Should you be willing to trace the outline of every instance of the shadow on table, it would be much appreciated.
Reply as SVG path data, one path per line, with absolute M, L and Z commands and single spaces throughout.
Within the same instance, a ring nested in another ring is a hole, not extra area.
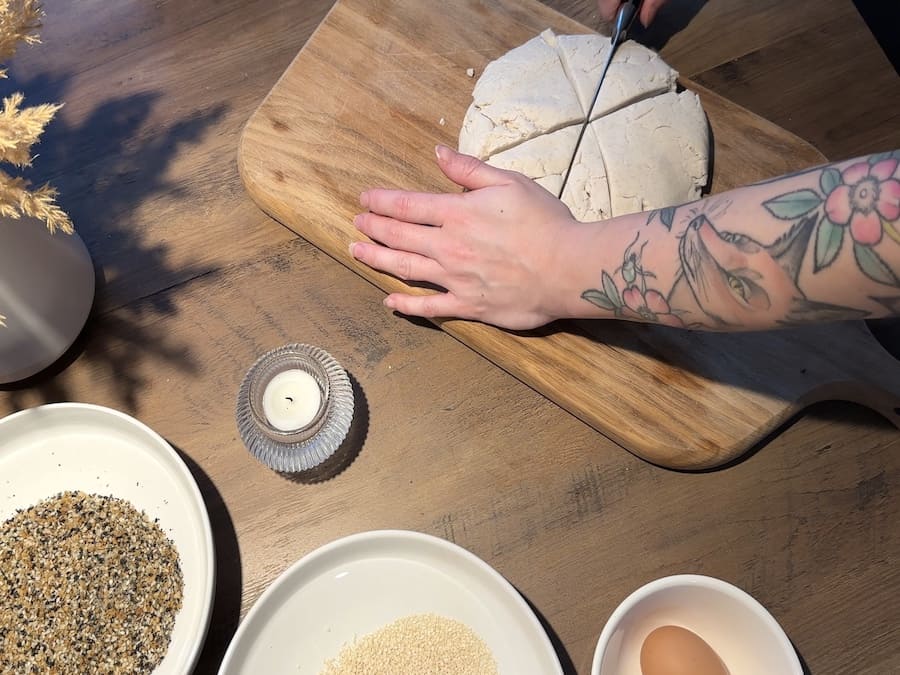
M 169 260 L 169 246 L 152 235 L 152 212 L 156 198 L 192 198 L 191 189 L 169 174 L 173 161 L 187 148 L 200 143 L 227 111 L 224 103 L 172 121 L 155 122 L 152 115 L 163 93 L 147 92 L 117 97 L 112 82 L 108 90 L 97 89 L 98 101 L 93 110 L 73 121 L 64 107 L 47 128 L 35 151 L 34 166 L 21 174 L 36 185 L 48 182 L 59 190 L 58 203 L 68 212 L 91 253 L 97 273 L 96 305 L 81 336 L 67 353 L 49 369 L 25 381 L 6 386 L 13 408 L 19 409 L 36 394 L 44 403 L 71 399 L 71 382 L 64 369 L 80 356 L 93 366 L 93 378 L 111 380 L 116 396 L 130 413 L 138 412 L 140 392 L 148 385 L 137 367 L 142 360 L 162 361 L 170 368 L 191 372 L 197 370 L 188 345 L 180 344 L 166 329 L 163 318 L 177 314 L 176 284 L 212 272 L 199 264 L 173 265 Z M 26 105 L 66 101 L 73 74 L 41 74 L 25 79 L 16 79 L 14 71 L 9 79 L 0 82 L 0 95 L 23 91 Z
M 669 472 L 687 474 L 708 474 L 721 472 L 745 462 L 767 447 L 776 439 L 797 423 L 801 417 L 842 424 L 849 426 L 892 426 L 885 418 L 873 410 L 857 403 L 837 400 L 833 401 L 823 401 L 812 404 L 787 420 L 766 434 L 745 451 L 728 461 L 710 468 L 702 469 L 680 469 L 657 465 Z M 822 444 L 814 450 L 818 455 L 832 450 L 833 444 L 823 439 Z
M 516 590 L 536 616 L 543 629 L 546 633 L 555 651 L 561 665 L 564 675 L 577 675 L 578 672 L 573 663 L 571 658 L 561 640 L 549 622 L 531 601 L 517 588 Z
M 213 538 L 216 566 L 216 579 L 213 605 L 208 633 L 194 673 L 216 673 L 240 621 L 242 590 L 242 573 L 240 552 L 236 532 L 230 515 L 221 495 L 211 479 L 185 452 L 176 447 L 176 451 L 188 467 L 200 490 L 209 516 Z
M 886 56 L 893 66 L 896 72 L 900 73 L 900 47 L 896 39 L 896 27 L 900 21 L 900 7 L 897 3 L 885 2 L 881 0 L 853 0 L 854 4 Z
M 27 379 L 0 386 L 0 391 L 8 392 L 9 405 L 16 410 L 44 403 L 65 402 L 73 399 L 66 371 L 73 362 L 80 358 L 99 365 L 112 379 L 117 397 L 123 408 L 134 415 L 139 409 L 139 394 L 149 383 L 136 367 L 139 355 L 167 362 L 169 366 L 188 373 L 195 373 L 197 368 L 187 346 L 175 343 L 158 325 L 141 326 L 121 312 L 102 314 L 95 306 L 78 338 L 62 357 L 46 369 Z M 32 400 L 35 392 L 40 399 L 37 404 Z
M 896 359 L 900 359 L 900 317 L 871 320 L 866 322 L 869 329 L 877 341 Z
M 804 675 L 812 675 L 812 672 L 802 654 L 797 647 L 796 644 L 791 641 L 791 645 L 799 660 Z
M 610 358 L 614 359 L 616 351 L 634 355 L 640 359 L 643 378 L 651 378 L 659 387 L 676 386 L 683 388 L 702 387 L 702 380 L 727 384 L 739 390 L 756 392 L 773 398 L 793 401 L 816 389 L 820 382 L 836 382 L 853 377 L 847 373 L 862 372 L 857 366 L 861 363 L 872 371 L 871 382 L 862 382 L 862 389 L 886 384 L 884 374 L 898 367 L 896 358 L 897 344 L 886 344 L 882 350 L 879 340 L 862 322 L 846 322 L 827 325 L 810 325 L 767 331 L 729 333 L 725 332 L 691 331 L 624 321 L 582 320 L 556 323 L 522 335 L 548 336 L 558 332 L 566 332 L 582 336 L 611 350 Z M 888 321 L 875 325 L 875 333 L 883 339 L 895 340 L 899 332 Z M 687 380 L 686 374 L 701 377 L 700 383 Z M 847 385 L 841 389 L 851 396 L 856 389 Z

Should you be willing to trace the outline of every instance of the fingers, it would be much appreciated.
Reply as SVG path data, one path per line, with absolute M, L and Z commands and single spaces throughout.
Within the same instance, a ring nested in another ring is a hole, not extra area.
M 652 22 L 661 7 L 665 4 L 667 0 L 644 0 L 642 7 L 641 6 L 640 20 L 644 27 L 648 27 Z M 601 19 L 608 22 L 613 21 L 621 4 L 621 0 L 598 0 L 598 8 Z
M 355 242 L 350 245 L 350 253 L 352 257 L 374 269 L 384 272 L 405 281 L 419 281 L 442 285 L 444 270 L 436 261 L 414 253 L 399 251 L 375 244 L 364 242 Z
M 455 213 L 458 209 L 459 194 L 443 194 L 421 193 L 382 189 L 371 189 L 360 194 L 360 204 L 372 212 L 404 222 L 442 226 L 449 215 Z M 474 157 L 459 153 L 446 146 L 438 145 L 435 150 L 440 168 L 447 177 L 458 185 L 473 190 L 494 185 L 507 184 L 516 177 L 514 173 L 492 167 Z
M 510 182 L 511 173 L 491 166 L 474 157 L 457 152 L 446 146 L 438 145 L 435 150 L 438 160 L 438 164 L 444 174 L 452 181 L 458 185 L 473 190 L 496 185 L 506 184 Z
M 434 293 L 416 296 L 405 294 L 396 293 L 388 295 L 383 302 L 384 306 L 409 316 L 417 316 L 426 318 L 451 317 L 466 319 L 476 318 L 466 311 L 461 302 L 453 294 L 446 293 Z
M 649 27 L 659 10 L 668 0 L 645 0 L 641 8 L 640 20 L 644 27 Z
M 433 243 L 436 235 L 440 233 L 439 229 L 428 226 L 410 223 L 372 213 L 357 214 L 354 220 L 354 224 L 357 229 L 368 237 L 393 249 L 414 253 L 433 258 L 435 257 Z
M 621 0 L 598 0 L 598 9 L 602 20 L 610 22 L 614 19 L 617 11 L 621 3 Z
M 445 216 L 453 210 L 454 195 L 448 195 L 410 192 L 397 190 L 379 189 L 372 189 L 364 192 L 360 195 L 360 204 L 372 212 L 404 222 L 442 226 Z

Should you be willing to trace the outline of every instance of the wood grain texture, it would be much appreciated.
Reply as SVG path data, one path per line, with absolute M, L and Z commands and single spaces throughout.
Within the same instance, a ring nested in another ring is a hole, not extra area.
M 248 123 L 242 135 L 239 166 L 250 196 L 269 214 L 388 292 L 409 288 L 399 280 L 367 269 L 350 258 L 346 247 L 359 236 L 351 224 L 360 190 L 376 185 L 414 189 L 447 189 L 433 162 L 431 149 L 436 141 L 454 145 L 474 83 L 464 72 L 471 67 L 480 73 L 485 64 L 549 26 L 562 33 L 584 31 L 583 27 L 536 4 L 500 2 L 458 6 L 437 2 L 374 3 L 369 0 L 340 0 Z M 900 364 L 882 349 L 862 325 L 847 324 L 754 335 L 704 335 L 646 326 L 595 321 L 561 324 L 536 333 L 512 333 L 469 321 L 439 321 L 442 328 L 639 456 L 664 466 L 685 469 L 711 468 L 734 460 L 805 406 L 824 397 L 844 398 L 871 405 L 900 425 Z M 706 89 L 697 87 L 711 124 L 714 147 L 713 193 L 822 162 L 824 158 L 800 139 Z M 484 32 L 482 25 L 500 25 L 507 14 L 513 17 L 505 31 Z M 685 422 L 699 417 L 705 421 L 700 429 Z M 845 353 L 862 355 L 848 364 Z
M 43 44 L 22 51 L 11 65 L 29 100 L 65 100 L 61 134 L 51 125 L 35 165 L 39 172 L 58 154 L 68 161 L 49 173 L 64 181 L 63 203 L 77 214 L 101 275 L 115 279 L 98 290 L 98 310 L 70 355 L 40 378 L 0 393 L 2 414 L 49 401 L 72 400 L 108 405 L 139 417 L 178 447 L 200 485 L 214 530 L 218 571 L 213 619 L 197 674 L 214 674 L 239 621 L 267 586 L 297 558 L 342 535 L 378 527 L 412 528 L 454 540 L 482 557 L 513 582 L 542 615 L 569 675 L 587 675 L 601 627 L 619 602 L 643 583 L 670 573 L 706 573 L 735 583 L 761 601 L 781 623 L 813 675 L 900 673 L 900 552 L 900 433 L 862 406 L 815 404 L 751 455 L 726 469 L 696 475 L 665 471 L 643 462 L 440 330 L 390 316 L 380 308 L 381 291 L 259 212 L 241 188 L 233 158 L 239 130 L 296 55 L 331 3 L 321 0 L 43 0 L 48 13 Z M 289 482 L 252 460 L 238 439 L 232 411 L 238 384 L 254 358 L 269 348 L 299 339 L 329 349 L 359 384 L 358 458 L 333 481 L 313 486 Z M 779 30 L 758 17 L 774 3 L 710 0 L 700 14 L 670 17 L 696 37 L 667 59 L 686 73 L 685 59 L 712 66 L 769 45 Z M 845 102 L 821 98 L 805 87 L 796 101 L 797 134 L 818 137 Z M 872 72 L 874 41 L 860 33 L 848 37 L 858 46 L 833 76 L 848 85 Z M 804 11 L 808 25 L 850 9 L 849 0 L 785 3 Z M 178 122 L 223 101 L 229 110 L 198 137 Z M 757 113 L 774 85 L 746 70 L 747 80 L 726 85 L 756 92 L 745 104 Z M 775 51 L 765 67 L 778 67 L 776 55 L 795 59 L 799 82 L 815 60 L 801 56 L 813 44 L 800 40 L 797 53 Z M 875 114 L 882 102 L 878 92 L 856 90 L 860 114 Z M 593 12 L 593 0 L 551 0 L 566 12 Z M 725 7 L 737 29 L 720 41 L 719 11 Z M 815 45 L 815 56 L 845 49 L 840 42 Z M 139 106 L 114 105 L 124 90 Z M 401 56 L 401 67 L 416 68 L 416 58 Z M 690 0 L 672 0 L 671 7 L 690 7 Z M 821 115 L 798 114 L 814 105 Z
M 767 45 L 698 75 L 697 80 L 743 105 L 752 104 L 757 112 L 790 130 L 816 129 L 805 138 L 819 148 L 825 148 L 834 160 L 900 148 L 900 78 L 880 49 L 870 47 L 866 75 L 850 78 L 836 78 L 835 73 L 847 69 L 862 48 L 862 38 L 870 37 L 862 18 L 853 11 Z M 824 115 L 821 105 L 800 105 L 800 101 L 840 101 Z M 874 91 L 881 100 L 877 107 L 870 109 L 864 103 Z M 778 91 L 778 96 L 759 96 L 759 90 Z M 834 46 L 822 53 L 816 47 L 826 42 Z

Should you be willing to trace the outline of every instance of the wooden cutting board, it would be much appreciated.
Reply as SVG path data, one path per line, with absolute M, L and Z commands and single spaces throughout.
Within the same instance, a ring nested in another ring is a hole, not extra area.
M 532 0 L 339 0 L 247 124 L 241 140 L 238 164 L 249 195 L 270 215 L 387 292 L 408 288 L 402 282 L 359 265 L 348 254 L 348 245 L 359 237 L 352 224 L 361 190 L 376 186 L 435 191 L 454 190 L 434 165 L 433 148 L 437 142 L 454 146 L 475 81 L 465 71 L 473 67 L 478 75 L 489 62 L 550 26 L 558 33 L 584 33 L 587 28 Z M 702 334 L 614 321 L 561 322 L 538 332 L 513 333 L 472 322 L 449 320 L 435 322 L 452 335 L 634 453 L 663 466 L 685 469 L 711 468 L 736 459 L 805 406 L 822 399 L 847 399 L 871 406 L 900 427 L 900 364 L 878 344 L 861 322 L 755 334 Z M 783 129 L 687 80 L 683 84 L 699 93 L 714 136 L 713 193 L 825 161 L 820 152 Z

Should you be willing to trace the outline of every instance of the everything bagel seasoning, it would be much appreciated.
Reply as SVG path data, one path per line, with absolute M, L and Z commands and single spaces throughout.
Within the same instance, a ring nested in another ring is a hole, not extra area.
M 65 492 L 18 511 L 0 527 L 0 653 L 3 657 L 3 672 L 26 673 L 150 673 L 164 658 L 183 596 L 183 579 L 177 551 L 160 526 L 123 499 L 80 492 Z

